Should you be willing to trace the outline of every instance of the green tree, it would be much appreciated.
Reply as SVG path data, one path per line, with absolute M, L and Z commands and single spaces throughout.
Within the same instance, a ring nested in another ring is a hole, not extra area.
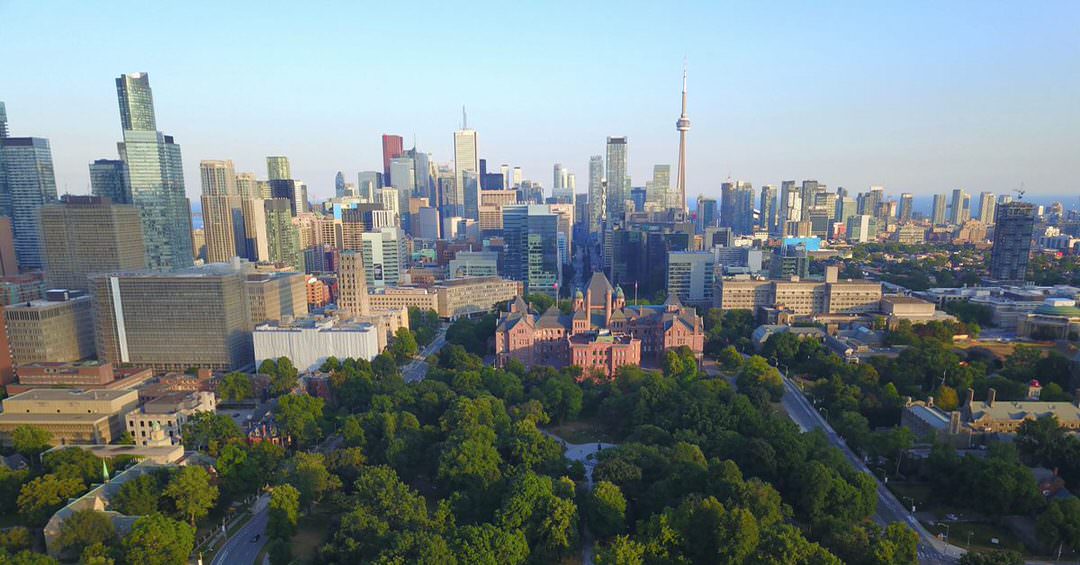
M 1023 565 L 1024 561 L 1023 556 L 1015 551 L 1007 550 L 1005 551 L 979 552 L 973 551 L 969 551 L 962 556 L 959 561 L 959 565 Z
M 115 565 L 118 552 L 116 548 L 107 546 L 102 543 L 95 543 L 85 548 L 82 552 L 79 558 L 79 565 Z
M 782 378 L 778 370 L 768 364 L 766 359 L 758 355 L 754 355 L 746 360 L 742 365 L 737 375 L 736 383 L 740 391 L 760 387 L 767 391 L 772 400 L 777 401 L 783 396 L 784 386 Z
M 496 434 L 490 427 L 479 425 L 462 429 L 452 434 L 448 440 L 440 455 L 438 473 L 439 478 L 447 481 L 452 488 L 476 492 L 480 492 L 489 488 L 502 477 L 500 467 L 502 460 L 495 446 Z
M 206 516 L 213 507 L 217 500 L 219 492 L 217 487 L 211 484 L 209 475 L 204 468 L 197 466 L 184 466 L 172 479 L 163 491 L 163 495 L 172 500 L 178 512 L 188 520 L 193 527 L 196 521 Z
M 32 460 L 38 455 L 51 447 L 52 439 L 52 434 L 44 429 L 29 425 L 20 425 L 13 430 L 11 436 L 14 449 L 19 453 Z
M 152 474 L 144 474 L 124 483 L 120 488 L 112 503 L 116 510 L 126 515 L 133 516 L 141 516 L 155 512 L 158 507 L 158 501 L 161 495 L 161 489 L 157 478 Z
M 290 485 L 286 484 L 275 487 L 271 494 L 269 505 L 268 535 L 274 539 L 289 540 L 295 532 L 298 521 L 300 508 L 300 494 L 298 490 Z
M 717 357 L 719 364 L 725 369 L 731 371 L 739 369 L 743 362 L 743 357 L 734 346 L 730 345 L 721 350 Z
M 1054 500 L 1037 520 L 1038 531 L 1041 541 L 1055 548 L 1064 546 L 1074 550 L 1080 547 L 1080 499 L 1072 498 Z
M 217 393 L 223 402 L 232 402 L 250 399 L 254 396 L 254 391 L 251 379 L 247 374 L 240 372 L 231 372 L 223 377 L 217 389 Z
M 605 481 L 601 481 L 595 484 L 593 491 L 589 495 L 586 507 L 589 527 L 590 531 L 599 538 L 606 538 L 623 532 L 625 525 L 627 503 L 620 488 L 615 484 Z
M 182 427 L 182 439 L 185 446 L 190 449 L 199 450 L 208 450 L 211 455 L 217 455 L 219 449 L 231 440 L 243 438 L 244 434 L 234 420 L 227 415 L 204 411 L 194 413 Z
M 270 377 L 270 391 L 272 395 L 277 396 L 283 395 L 292 391 L 298 385 L 298 371 L 291 361 L 286 357 L 279 357 L 274 364 L 274 368 L 272 372 L 267 373 Z M 267 367 L 268 359 L 260 367 L 260 369 Z
M 0 532 L 0 547 L 9 552 L 15 553 L 25 549 L 31 549 L 34 543 L 34 538 L 29 529 L 23 526 L 14 526 L 4 531 Z
M 643 565 L 645 561 L 646 546 L 625 535 L 613 537 L 608 543 L 596 546 L 595 561 L 597 565 Z
M 320 500 L 328 493 L 341 488 L 341 481 L 327 469 L 324 458 L 321 454 L 316 453 L 298 452 L 286 463 L 286 474 L 287 482 L 292 485 L 299 491 L 301 504 L 307 507 Z
M 0 563 L 7 565 L 58 565 L 58 561 L 46 555 L 34 552 L 30 550 L 24 550 L 16 554 L 10 556 L 0 550 Z
M 100 481 L 102 477 L 102 461 L 90 452 L 79 448 L 67 448 L 45 454 L 42 458 L 46 470 L 62 478 L 76 478 L 86 484 Z
M 279 398 L 274 410 L 277 421 L 282 431 L 290 436 L 294 442 L 301 446 L 310 446 L 317 442 L 322 435 L 320 424 L 323 418 L 323 409 L 325 403 L 323 399 L 305 394 L 289 394 Z
M 267 546 L 267 552 L 271 565 L 287 565 L 293 562 L 292 557 L 291 540 L 277 538 L 270 541 Z
M 105 513 L 94 510 L 80 510 L 73 513 L 62 522 L 57 541 L 64 552 L 75 555 L 81 554 L 85 548 L 98 543 L 108 545 L 115 541 L 116 533 L 111 520 Z
M 145 565 L 182 565 L 186 563 L 194 545 L 195 528 L 186 523 L 168 518 L 158 513 L 141 517 L 133 524 L 131 532 L 122 539 L 122 552 L 126 563 Z
M 84 491 L 85 487 L 79 479 L 73 478 L 61 478 L 53 474 L 45 474 L 23 485 L 20 491 L 17 501 L 18 510 L 27 524 L 38 526 L 43 525 L 53 513 L 67 503 L 68 499 L 76 497 Z
M 416 355 L 419 351 L 418 343 L 412 332 L 407 328 L 401 327 L 396 330 L 388 349 L 391 353 L 398 364 L 405 364 Z
M 458 560 L 461 564 L 494 565 L 519 565 L 525 563 L 529 556 L 529 548 L 523 532 L 519 529 L 505 531 L 489 523 L 477 525 L 466 525 L 456 530 L 451 544 Z

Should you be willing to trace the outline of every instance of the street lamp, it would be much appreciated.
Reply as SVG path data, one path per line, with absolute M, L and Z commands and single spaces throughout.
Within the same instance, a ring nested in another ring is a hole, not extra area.
M 939 526 L 944 526 L 946 530 L 945 535 L 945 543 L 948 543 L 950 532 L 950 524 L 941 522 L 937 522 Z

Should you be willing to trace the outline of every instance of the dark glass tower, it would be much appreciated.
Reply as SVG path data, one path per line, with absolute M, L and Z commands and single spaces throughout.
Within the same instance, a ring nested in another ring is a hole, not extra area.
M 996 212 L 993 246 L 991 251 L 990 278 L 1001 281 L 1022 283 L 1025 279 L 1031 248 L 1035 217 L 1034 205 L 1027 202 L 1015 201 L 998 206 Z

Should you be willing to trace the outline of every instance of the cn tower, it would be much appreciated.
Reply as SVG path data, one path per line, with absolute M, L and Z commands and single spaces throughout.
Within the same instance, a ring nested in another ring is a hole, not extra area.
M 676 127 L 680 137 L 679 148 L 677 180 L 676 192 L 679 200 L 678 209 L 687 212 L 686 188 L 685 186 L 686 172 L 686 134 L 690 127 L 690 121 L 687 114 L 687 77 L 686 66 L 684 62 L 684 69 L 682 87 L 682 110 L 680 118 L 676 121 Z

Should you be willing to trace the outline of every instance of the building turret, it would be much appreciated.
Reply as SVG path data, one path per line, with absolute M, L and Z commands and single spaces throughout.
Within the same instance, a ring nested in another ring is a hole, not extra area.
M 584 310 L 585 302 L 585 297 L 583 293 L 580 289 L 577 289 L 574 296 L 573 309 L 576 312 Z
M 616 309 L 621 309 L 625 307 L 625 294 L 621 286 L 618 286 L 616 289 L 614 307 Z

